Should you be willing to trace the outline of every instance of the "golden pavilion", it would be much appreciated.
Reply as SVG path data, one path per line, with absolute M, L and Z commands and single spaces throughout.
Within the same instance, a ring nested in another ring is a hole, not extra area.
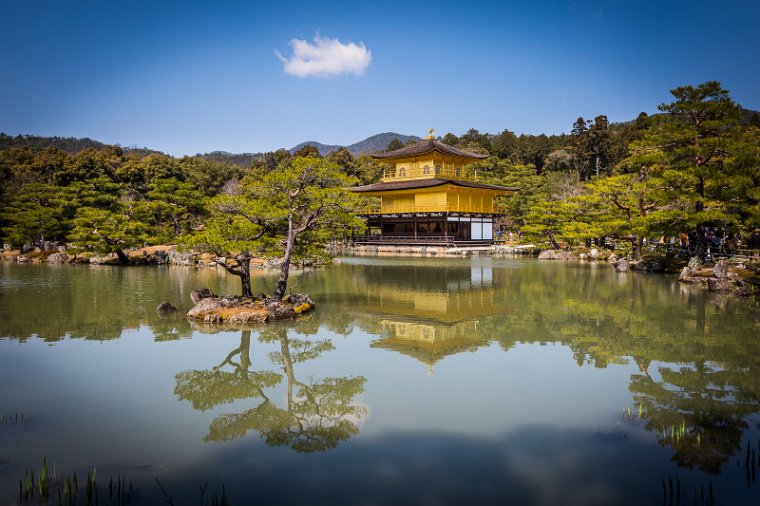
M 420 142 L 392 151 L 372 156 L 386 164 L 381 182 L 352 188 L 355 192 L 375 199 L 360 215 L 367 220 L 368 234 L 356 241 L 364 244 L 467 246 L 490 244 L 493 239 L 494 219 L 503 214 L 495 204 L 494 198 L 518 190 L 514 188 L 478 183 L 476 171 L 467 165 L 489 156 L 464 151 L 435 140 L 432 128 L 429 136 Z

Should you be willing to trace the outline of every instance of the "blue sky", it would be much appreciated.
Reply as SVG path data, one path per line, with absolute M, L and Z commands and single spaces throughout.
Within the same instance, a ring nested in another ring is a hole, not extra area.
M 575 118 L 607 114 L 611 121 L 626 121 L 671 100 L 670 88 L 718 79 L 745 108 L 760 110 L 760 1 L 634 0 L 458 2 L 332 2 L 70 1 L 4 0 L 0 6 L 0 43 L 3 49 L 0 77 L 0 130 L 6 133 L 89 137 L 108 143 L 143 146 L 178 155 L 212 151 L 257 152 L 286 147 L 308 140 L 347 145 L 386 130 L 422 136 L 429 127 L 459 135 L 472 128 L 493 134 L 508 129 L 519 133 L 568 133 Z M 297 60 L 293 40 L 314 53 L 305 64 Z

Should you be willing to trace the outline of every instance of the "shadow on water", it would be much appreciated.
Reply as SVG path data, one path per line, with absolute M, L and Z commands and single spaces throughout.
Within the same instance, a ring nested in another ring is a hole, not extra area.
M 668 464 L 659 458 L 656 448 L 623 432 L 595 433 L 534 427 L 509 433 L 498 439 L 488 441 L 442 433 L 395 433 L 365 441 L 305 460 L 293 452 L 272 452 L 256 446 L 227 447 L 212 457 L 186 469 L 181 476 L 168 476 L 137 489 L 124 476 L 95 484 L 95 470 L 86 473 L 87 484 L 82 476 L 75 504 L 87 504 L 85 496 L 98 497 L 98 504 L 223 504 L 222 496 L 232 503 L 279 505 L 284 504 L 434 504 L 448 505 L 471 504 L 490 505 L 517 504 L 529 506 L 561 505 L 630 505 L 653 504 L 671 505 L 756 504 L 760 487 L 754 480 L 760 461 L 745 465 L 747 488 L 722 485 L 706 474 L 668 474 Z M 41 501 L 36 488 L 39 478 L 28 483 L 34 492 L 22 497 L 22 504 L 58 504 L 48 491 L 48 502 Z M 49 480 L 50 491 L 60 489 L 71 498 L 71 475 Z M 223 484 L 209 476 L 210 467 L 226 478 Z M 754 444 L 747 447 L 747 455 L 753 452 Z M 647 468 L 648 473 L 642 477 L 641 468 Z M 621 451 L 627 459 L 618 458 Z
M 534 427 L 505 434 L 499 441 L 483 440 L 433 432 L 397 433 L 358 442 L 317 458 L 299 459 L 293 453 L 272 452 L 256 447 L 235 447 L 217 454 L 214 460 L 188 470 L 186 476 L 200 480 L 208 464 L 224 470 L 227 462 L 236 462 L 242 476 L 227 482 L 230 494 L 244 502 L 275 505 L 284 504 L 428 504 L 455 505 L 468 504 L 491 505 L 516 504 L 529 506 L 554 505 L 729 504 L 755 504 L 760 492 L 758 484 L 742 487 L 717 483 L 708 475 L 683 473 L 673 474 L 666 460 L 661 459 L 656 447 L 620 432 L 604 434 Z M 180 479 L 169 483 L 175 489 L 188 488 L 187 482 Z

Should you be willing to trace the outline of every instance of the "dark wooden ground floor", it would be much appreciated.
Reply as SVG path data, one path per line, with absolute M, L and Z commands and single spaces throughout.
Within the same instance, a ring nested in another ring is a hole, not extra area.
M 441 213 L 402 215 L 375 215 L 365 216 L 367 223 L 367 235 L 355 239 L 357 243 L 371 244 L 432 245 L 453 246 L 490 244 L 493 240 L 493 215 L 473 215 Z

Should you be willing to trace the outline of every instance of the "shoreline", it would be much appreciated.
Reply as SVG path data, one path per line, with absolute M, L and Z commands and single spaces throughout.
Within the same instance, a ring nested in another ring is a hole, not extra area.
M 636 271 L 676 276 L 680 283 L 703 286 L 710 291 L 745 296 L 760 294 L 760 257 L 739 257 L 720 259 L 702 264 L 694 256 L 690 259 L 677 255 L 648 254 L 637 260 L 620 257 L 610 250 L 593 248 L 587 249 L 565 250 L 542 249 L 534 245 L 518 245 L 496 244 L 489 246 L 446 248 L 438 246 L 394 246 L 330 244 L 327 249 L 332 256 L 446 258 L 488 256 L 496 258 L 531 256 L 543 261 L 552 261 L 607 264 L 619 272 Z M 41 250 L 37 248 L 31 251 L 11 250 L 5 248 L 0 256 L 0 262 L 13 262 L 21 264 L 80 264 L 121 266 L 125 267 L 159 265 L 205 268 L 218 268 L 211 254 L 179 251 L 175 245 L 160 245 L 124 250 L 130 262 L 123 265 L 116 254 L 69 254 L 63 247 L 56 250 Z M 252 260 L 251 267 L 258 270 L 274 270 L 280 268 L 280 260 L 276 258 L 257 258 Z M 302 266 L 294 263 L 293 267 L 314 267 L 313 262 Z

